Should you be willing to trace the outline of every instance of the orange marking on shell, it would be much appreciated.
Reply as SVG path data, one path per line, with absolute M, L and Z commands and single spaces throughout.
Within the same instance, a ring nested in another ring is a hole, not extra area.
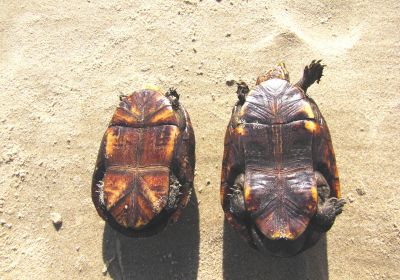
M 150 119 L 149 118 L 148 122 L 155 123 L 162 121 L 169 121 L 169 120 L 173 122 L 176 121 L 176 117 L 171 109 L 171 107 L 169 106 L 165 106 L 163 109 Z
M 109 209 L 112 207 L 119 201 L 125 190 L 127 190 L 129 186 L 132 182 L 134 179 L 133 175 L 129 174 L 118 174 L 106 173 L 105 177 L 104 178 L 104 189 L 105 201 L 107 209 Z
M 315 122 L 311 121 L 306 121 L 305 124 L 305 128 L 309 131 L 313 133 L 317 130 L 317 126 Z
M 140 209 L 140 211 L 137 216 L 136 220 L 134 224 L 134 228 L 137 229 L 138 229 L 149 223 L 150 219 L 153 218 L 154 214 L 153 213 L 153 209 L 149 208 L 148 207 L 142 196 L 138 196 L 136 199 L 136 201 L 138 205 L 138 209 Z
M 168 175 L 169 171 L 168 169 L 163 173 L 150 173 L 142 177 L 144 181 L 142 189 L 142 193 L 144 196 L 150 202 L 154 214 L 158 214 L 163 209 L 166 204 L 168 193 L 169 180 Z
M 175 139 L 177 139 L 178 133 L 179 133 L 178 128 L 174 127 L 176 128 L 171 132 L 171 137 L 170 137 L 168 142 L 165 145 L 165 149 L 164 151 L 166 160 L 167 159 L 171 159 L 173 155 L 175 144 Z
M 130 107 L 132 108 L 130 110 L 133 115 L 137 116 L 141 116 L 142 114 L 141 109 L 136 106 L 136 104 Z
M 244 126 L 240 125 L 237 127 L 236 126 L 236 130 L 235 128 L 237 134 L 239 134 L 241 136 L 245 134 L 245 131 Z
M 124 123 L 128 125 L 133 124 L 137 122 L 137 119 L 123 109 L 121 108 L 117 108 L 112 118 L 111 123 L 114 124 L 119 124 Z

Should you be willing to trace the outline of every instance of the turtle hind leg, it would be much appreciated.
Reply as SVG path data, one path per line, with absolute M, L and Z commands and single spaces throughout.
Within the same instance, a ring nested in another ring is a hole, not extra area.
M 230 212 L 234 215 L 240 218 L 244 217 L 244 216 L 246 212 L 244 200 L 243 186 L 244 184 L 244 174 L 242 173 L 237 176 L 233 186 L 231 189 L 230 200 Z
M 329 185 L 326 180 L 324 176 L 319 171 L 314 172 L 316 178 L 318 197 L 318 202 L 317 211 L 314 217 L 315 224 L 319 231 L 324 232 L 328 231 L 334 223 L 336 216 L 340 214 L 342 211 L 345 203 L 345 199 L 339 199 L 335 197 L 330 197 L 331 192 Z
M 305 67 L 303 73 L 303 77 L 294 85 L 300 88 L 305 92 L 306 92 L 309 87 L 315 82 L 319 83 L 320 80 L 323 75 L 323 70 L 326 65 L 321 64 L 321 60 L 313 60 L 310 65 L 309 65 Z
M 167 202 L 165 208 L 167 212 L 171 212 L 175 211 L 178 207 L 178 202 L 179 204 L 182 188 L 182 186 L 179 181 L 177 177 L 171 172 L 169 180 L 169 192 Z
M 329 230 L 332 226 L 335 220 L 336 216 L 337 216 L 342 213 L 344 205 L 345 205 L 345 200 L 343 199 L 337 199 L 336 197 L 331 197 L 321 204 L 323 205 L 318 205 L 317 213 L 316 214 L 314 218 L 317 226 L 320 230 L 321 232 L 325 232 Z

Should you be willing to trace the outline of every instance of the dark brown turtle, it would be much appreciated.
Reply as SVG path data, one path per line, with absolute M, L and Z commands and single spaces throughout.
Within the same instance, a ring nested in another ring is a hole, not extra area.
M 282 62 L 257 79 L 256 87 L 251 92 L 244 82 L 238 84 L 238 101 L 233 109 L 231 119 L 226 132 L 221 185 L 221 202 L 227 221 L 247 240 L 250 245 L 262 251 L 281 256 L 293 256 L 314 245 L 323 233 L 329 230 L 333 224 L 336 216 L 341 213 L 345 202 L 341 199 L 339 179 L 330 134 L 326 123 L 316 103 L 306 94 L 307 88 L 315 82 L 319 83 L 324 66 L 318 61 L 313 61 L 310 65 L 305 67 L 302 79 L 294 85 L 290 84 L 288 72 Z
M 171 221 L 176 222 L 182 210 L 188 203 L 193 186 L 195 162 L 195 141 L 193 129 L 188 114 L 179 101 L 179 96 L 176 91 L 172 89 L 165 95 L 154 89 L 146 89 L 135 92 L 128 96 L 123 96 L 102 139 L 92 182 L 92 199 L 99 215 L 115 229 L 129 236 L 136 237 L 149 236 L 159 232 Z

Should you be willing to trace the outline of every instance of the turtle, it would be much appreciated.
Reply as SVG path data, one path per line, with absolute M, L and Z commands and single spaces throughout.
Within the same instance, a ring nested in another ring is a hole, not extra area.
M 315 245 L 321 236 L 331 228 L 337 215 L 341 214 L 346 200 L 341 198 L 340 185 L 337 166 L 331 138 L 327 124 L 316 103 L 307 93 L 307 89 L 315 82 L 319 83 L 322 76 L 325 65 L 321 64 L 321 60 L 314 60 L 304 69 L 302 78 L 295 84 L 290 84 L 289 73 L 284 63 L 279 63 L 270 70 L 258 77 L 254 89 L 250 90 L 247 84 L 243 82 L 236 83 L 238 100 L 233 108 L 231 117 L 225 134 L 220 191 L 220 197 L 226 220 L 252 247 L 265 254 L 286 257 L 294 256 Z
M 172 88 L 165 94 L 158 88 L 151 86 L 135 91 L 129 95 L 120 97 L 120 102 L 114 113 L 102 139 L 92 180 L 91 194 L 94 205 L 99 215 L 113 228 L 127 236 L 134 237 L 146 237 L 154 235 L 162 231 L 168 223 L 177 221 L 184 207 L 188 204 L 193 188 L 195 161 L 195 138 L 193 128 L 188 114 L 179 100 L 179 95 L 176 90 Z

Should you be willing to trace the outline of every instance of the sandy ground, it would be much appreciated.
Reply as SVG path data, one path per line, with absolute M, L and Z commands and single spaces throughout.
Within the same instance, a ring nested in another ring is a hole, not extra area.
M 400 21 L 398 1 L 310 1 L 131 1 L 17 1 L 0 2 L 0 223 L 0 279 L 278 279 L 400 279 L 400 182 L 398 177 L 400 148 L 398 121 L 400 117 Z M 230 75 L 254 85 L 256 76 L 280 61 L 285 61 L 295 82 L 301 76 L 302 68 L 314 58 L 322 58 L 328 66 L 321 83 L 310 88 L 309 93 L 318 103 L 330 127 L 336 153 L 344 197 L 348 202 L 343 213 L 327 236 L 312 249 L 296 257 L 288 259 L 266 258 L 249 248 L 224 222 L 219 200 L 219 185 L 224 133 L 232 107 L 236 100 L 235 89 L 225 84 L 226 77 Z M 191 117 L 197 139 L 197 174 L 195 184 L 196 194 L 180 221 L 156 237 L 144 240 L 129 239 L 113 231 L 97 216 L 90 197 L 90 183 L 100 141 L 121 94 L 128 94 L 146 83 L 156 84 L 164 88 L 176 86 Z M 50 217 L 53 212 L 61 214 L 63 224 L 59 231 L 55 230 Z

